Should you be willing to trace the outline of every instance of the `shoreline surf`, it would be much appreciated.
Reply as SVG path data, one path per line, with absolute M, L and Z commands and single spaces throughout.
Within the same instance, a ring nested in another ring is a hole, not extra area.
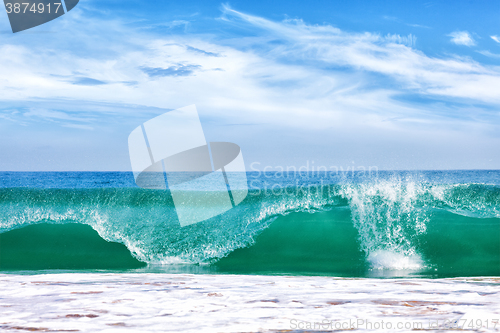
M 1 294 L 2 299 L 0 328 L 6 330 L 101 332 L 110 330 L 127 331 L 241 332 L 303 332 L 310 331 L 369 330 L 378 332 L 423 330 L 436 331 L 460 329 L 464 331 L 498 331 L 500 312 L 498 305 L 500 277 L 483 277 L 444 279 L 388 279 L 279 276 L 172 274 L 89 274 L 76 273 L 31 275 L 0 274 Z

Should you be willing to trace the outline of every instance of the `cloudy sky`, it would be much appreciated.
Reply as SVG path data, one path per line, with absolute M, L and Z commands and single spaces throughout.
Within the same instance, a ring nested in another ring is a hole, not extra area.
M 81 0 L 76 8 L 58 19 L 26 31 L 13 34 L 5 11 L 0 16 L 0 170 L 24 171 L 69 170 L 130 170 L 127 139 L 131 131 L 145 121 L 170 110 L 193 104 L 198 108 L 207 141 L 227 141 L 240 144 L 247 167 L 320 165 L 342 167 L 376 166 L 380 169 L 500 169 L 500 1 L 431 1 L 427 2 L 377 1 L 257 1 L 199 1 Z

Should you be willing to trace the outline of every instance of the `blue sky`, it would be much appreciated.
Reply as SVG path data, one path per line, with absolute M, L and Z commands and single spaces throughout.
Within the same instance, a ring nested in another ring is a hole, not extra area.
M 312 165 L 344 167 L 376 166 L 380 169 L 500 169 L 500 1 L 405 1 L 274 1 L 270 3 L 259 1 L 109 1 L 82 0 L 76 8 L 59 19 L 23 32 L 12 34 L 5 12 L 0 15 L 0 130 L 2 134 L 0 170 L 130 170 L 127 142 L 128 133 L 145 121 L 174 108 L 197 104 L 207 141 L 228 141 L 240 144 L 247 167 Z

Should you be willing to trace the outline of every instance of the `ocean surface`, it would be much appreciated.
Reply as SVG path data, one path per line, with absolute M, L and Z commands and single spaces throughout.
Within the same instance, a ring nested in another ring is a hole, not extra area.
M 226 213 L 196 224 L 180 227 L 169 190 L 143 190 L 135 185 L 133 174 L 125 172 L 0 172 L 0 269 L 3 273 L 80 271 L 86 272 L 181 273 L 292 275 L 321 275 L 343 277 L 409 277 L 428 278 L 490 276 L 500 276 L 500 171 L 471 171 L 287 172 L 247 172 L 249 192 L 244 201 Z M 192 188 L 185 191 L 211 191 L 208 186 Z

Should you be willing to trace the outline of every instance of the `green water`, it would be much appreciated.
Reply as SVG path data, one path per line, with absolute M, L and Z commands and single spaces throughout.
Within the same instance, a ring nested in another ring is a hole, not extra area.
M 32 225 L 0 234 L 0 269 L 5 270 L 28 270 L 51 269 L 129 269 L 142 267 L 146 265 L 133 257 L 125 245 L 113 242 L 108 242 L 101 238 L 90 226 L 74 223 L 59 225 L 45 224 Z
M 246 248 L 236 250 L 215 264 L 219 271 L 246 274 L 250 273 L 261 274 L 279 273 L 308 274 L 323 274 L 345 276 L 361 276 L 368 268 L 364 254 L 359 247 L 357 230 L 352 224 L 349 209 L 341 209 L 335 212 L 298 213 L 279 218 L 257 238 L 255 244 Z
M 366 254 L 361 248 L 358 231 L 353 225 L 350 209 L 342 208 L 329 211 L 310 213 L 296 213 L 279 217 L 247 247 L 234 250 L 229 255 L 198 271 L 204 273 L 259 274 L 325 275 L 340 276 L 415 276 L 438 277 L 469 276 L 500 276 L 500 230 L 497 219 L 481 219 L 462 216 L 443 211 L 435 211 L 424 233 L 412 240 L 425 263 L 425 267 L 414 271 L 408 270 L 392 271 L 372 269 Z M 133 269 L 145 267 L 145 263 L 136 260 L 124 245 L 103 240 L 90 226 L 72 223 L 59 225 L 43 223 L 13 230 L 0 234 L 0 270 L 80 269 Z M 175 268 L 176 272 L 192 272 L 192 268 L 188 266 Z M 168 271 L 173 268 L 168 266 L 163 270 Z
M 448 184 L 438 185 L 395 179 L 367 183 L 324 186 L 320 191 L 289 190 L 278 196 L 271 191 L 252 191 L 241 204 L 221 215 L 205 221 L 184 227 L 180 226 L 169 191 L 157 191 L 134 188 L 81 188 L 77 189 L 13 188 L 0 188 L 0 271 L 62 269 L 111 270 L 116 269 L 150 271 L 257 274 L 321 275 L 355 277 L 378 276 L 382 277 L 405 276 L 428 277 L 481 276 L 500 276 L 500 188 L 495 185 L 467 184 Z
M 276 273 L 309 274 L 321 274 L 339 276 L 389 276 L 407 275 L 437 277 L 470 276 L 500 276 L 500 229 L 498 219 L 481 219 L 462 216 L 443 211 L 435 211 L 427 226 L 427 231 L 417 236 L 412 240 L 425 263 L 426 267 L 413 271 L 390 272 L 370 269 L 370 264 L 366 259 L 366 254 L 361 250 L 358 232 L 351 220 L 351 214 L 347 208 L 333 211 L 316 213 L 298 213 L 279 218 L 255 240 L 255 244 L 247 248 L 236 250 L 214 265 L 222 272 L 271 274 Z
M 446 276 L 500 276 L 500 231 L 499 218 L 472 218 L 454 214 L 444 211 L 439 211 L 434 213 L 428 224 L 427 232 L 421 236 L 420 245 L 423 255 L 438 271 L 439 275 Z

